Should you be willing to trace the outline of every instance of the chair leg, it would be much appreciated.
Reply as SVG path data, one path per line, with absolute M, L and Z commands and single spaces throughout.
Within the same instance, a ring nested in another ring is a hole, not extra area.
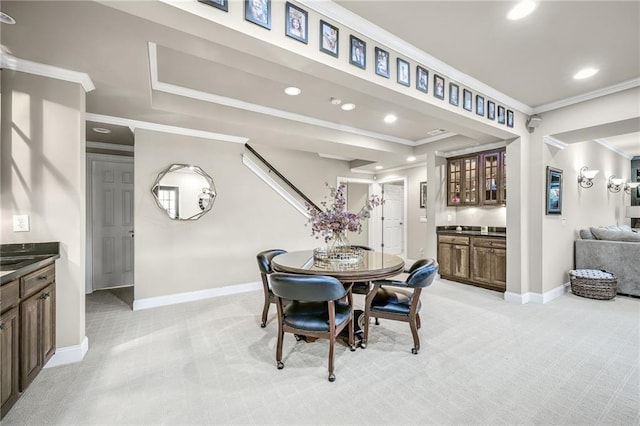
M 416 315 L 416 321 L 417 329 L 420 329 L 421 327 L 421 320 L 418 312 Z
M 375 323 L 376 325 L 380 325 L 379 318 L 377 317 L 375 317 Z
M 331 382 L 335 381 L 334 366 L 334 351 L 335 341 L 336 339 L 335 335 L 331 335 L 329 340 L 330 340 L 329 354 L 328 367 L 329 373 L 328 380 Z
M 411 351 L 413 354 L 417 354 L 420 348 L 420 344 L 419 340 L 418 329 L 416 318 L 410 318 L 409 324 L 410 326 L 413 337 L 414 346 Z
M 270 304 L 269 296 L 265 294 L 264 308 L 263 306 L 261 327 L 264 328 L 266 327 L 266 323 Z
M 366 348 L 368 340 L 369 327 L 369 323 L 370 313 L 365 310 L 364 317 L 364 322 L 363 326 L 364 330 L 363 337 L 360 343 L 361 348 L 364 349 Z
M 352 311 L 351 318 L 349 325 L 349 341 L 350 349 L 352 352 L 356 350 L 355 343 L 355 320 L 353 316 L 353 312 Z
M 278 327 L 278 332 L 277 347 L 276 354 L 277 368 L 279 369 L 283 369 L 284 365 L 282 361 L 282 353 L 284 333 L 282 322 L 281 323 L 280 318 L 278 318 L 279 322 Z

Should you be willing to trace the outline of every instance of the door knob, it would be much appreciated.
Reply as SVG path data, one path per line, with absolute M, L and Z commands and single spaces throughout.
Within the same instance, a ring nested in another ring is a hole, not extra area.
M 135 231 L 131 230 L 127 232 L 133 239 L 134 236 L 134 232 Z

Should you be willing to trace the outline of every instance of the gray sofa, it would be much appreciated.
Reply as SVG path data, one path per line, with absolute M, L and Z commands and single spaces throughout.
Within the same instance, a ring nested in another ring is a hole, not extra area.
M 592 228 L 580 231 L 580 238 L 575 241 L 575 269 L 594 269 L 605 270 L 614 274 L 617 278 L 617 293 L 640 297 L 640 234 L 626 225 L 620 227 Z

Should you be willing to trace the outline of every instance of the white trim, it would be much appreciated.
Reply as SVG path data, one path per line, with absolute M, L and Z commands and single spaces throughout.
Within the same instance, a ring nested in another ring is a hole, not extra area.
M 60 348 L 57 348 L 54 354 L 43 368 L 50 368 L 79 362 L 83 360 L 89 348 L 89 343 L 88 338 L 86 335 L 81 343 L 82 344 Z
M 532 114 L 537 114 L 576 104 L 600 97 L 608 95 L 636 87 L 640 86 L 640 78 L 629 80 L 624 82 L 600 89 L 580 95 L 535 107 L 532 111 Z
M 561 150 L 567 148 L 568 144 L 554 137 L 547 135 L 543 137 L 543 142 L 548 145 L 561 149 Z
M 594 139 L 594 141 L 608 149 L 620 155 L 626 159 L 631 160 L 634 156 L 627 153 L 610 144 L 606 139 Z
M 75 71 L 22 59 L 10 55 L 5 52 L 0 50 L 0 67 L 12 70 L 41 76 L 61 80 L 80 84 L 87 93 L 95 89 L 95 86 L 87 73 Z
M 452 151 L 436 151 L 434 156 L 445 158 L 455 157 L 460 155 L 464 155 L 473 153 L 506 147 L 506 141 L 497 142 L 481 145 L 471 147 Z
M 365 174 L 374 176 L 377 173 L 370 171 L 358 169 L 352 169 L 354 168 L 350 169 L 350 172 L 357 174 Z
M 196 137 L 234 143 L 239 143 L 243 144 L 248 142 L 248 138 L 211 132 L 161 124 L 105 115 L 90 113 L 85 113 L 85 121 L 94 121 L 109 124 L 128 126 L 133 131 L 138 128 L 147 130 L 151 130 L 166 133 Z
M 115 151 L 119 151 L 134 152 L 134 146 L 129 145 L 117 144 L 98 142 L 86 141 L 86 148 L 99 149 L 103 149 Z
M 415 142 L 411 140 L 348 126 L 319 119 L 312 117 L 273 108 L 211 93 L 159 81 L 157 77 L 158 73 L 157 68 L 157 45 L 152 42 L 148 42 L 150 67 L 151 87 L 154 90 L 198 100 L 266 115 L 279 118 L 334 130 L 411 146 L 415 146 Z
M 305 206 L 297 200 L 287 191 L 274 180 L 262 169 L 244 154 L 242 156 L 243 164 L 246 166 L 291 205 L 309 220 L 310 216 Z
M 299 3 L 351 29 L 372 40 L 376 44 L 381 44 L 416 62 L 425 66 L 435 72 L 443 75 L 489 97 L 501 103 L 508 105 L 528 115 L 532 114 L 531 107 L 501 92 L 437 59 L 400 38 L 339 5 L 331 1 L 305 0 L 298 0 Z
M 446 132 L 435 136 L 431 136 L 417 141 L 417 144 L 423 144 L 435 142 L 444 139 L 458 135 L 457 133 L 451 132 Z
M 180 293 L 170 295 L 134 300 L 133 305 L 133 310 L 135 311 L 176 304 L 201 300 L 205 299 L 230 295 L 234 295 L 258 290 L 262 290 L 262 282 L 251 282 L 244 284 L 233 285 L 190 292 Z
M 374 179 L 355 178 L 349 177 L 344 177 L 338 176 L 336 179 L 337 185 L 339 185 L 341 181 L 342 182 L 353 183 L 358 183 L 369 184 L 376 183 Z
M 565 283 L 542 294 L 529 292 L 522 294 L 507 292 L 504 293 L 504 299 L 506 302 L 522 304 L 532 303 L 539 304 L 545 304 L 567 293 L 571 283 Z
M 383 174 L 385 173 L 398 171 L 420 167 L 426 167 L 427 164 L 425 160 L 425 162 L 418 162 L 405 165 L 387 169 L 383 169 L 376 171 L 376 174 Z
M 349 162 L 355 160 L 355 158 L 350 158 L 341 156 L 326 154 L 322 153 L 318 153 L 318 157 L 319 156 L 322 158 L 338 160 L 345 161 Z

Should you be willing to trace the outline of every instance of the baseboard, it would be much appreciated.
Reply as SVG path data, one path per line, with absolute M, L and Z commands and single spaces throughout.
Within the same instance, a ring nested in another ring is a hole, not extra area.
M 81 344 L 67 347 L 57 348 L 55 353 L 43 368 L 50 368 L 79 362 L 83 360 L 89 348 L 89 342 L 87 337 L 85 336 Z
M 252 283 L 241 284 L 190 292 L 174 294 L 170 295 L 134 300 L 133 307 L 134 311 L 194 301 L 223 296 L 232 295 L 258 290 L 262 290 L 262 282 L 250 282 Z
M 530 303 L 543 304 L 547 303 L 568 292 L 570 284 L 568 282 L 542 294 L 529 292 L 522 294 L 507 292 L 504 293 L 504 299 L 506 302 L 522 304 Z

